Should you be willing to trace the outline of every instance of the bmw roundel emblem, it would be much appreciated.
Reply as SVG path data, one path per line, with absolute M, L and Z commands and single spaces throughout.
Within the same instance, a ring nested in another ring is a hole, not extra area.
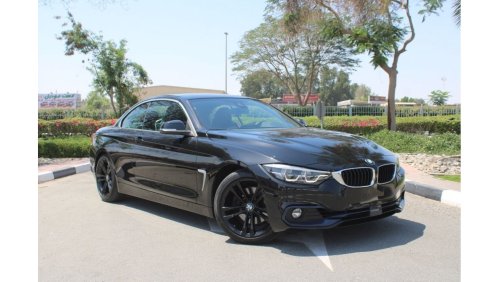
M 365 159 L 364 161 L 368 164 L 373 165 L 371 164 L 375 164 L 373 163 L 375 162 L 370 159 Z

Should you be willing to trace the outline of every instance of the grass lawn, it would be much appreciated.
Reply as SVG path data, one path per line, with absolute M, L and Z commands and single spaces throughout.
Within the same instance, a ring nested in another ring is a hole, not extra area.
M 397 153 L 421 153 L 432 154 L 455 155 L 460 154 L 461 144 L 461 135 L 453 133 L 434 134 L 429 136 L 420 134 L 400 132 L 394 132 L 386 130 L 383 130 L 375 133 L 364 135 L 365 137 L 390 150 Z
M 435 177 L 445 180 L 457 182 L 459 182 L 460 184 L 461 180 L 461 175 L 436 175 Z

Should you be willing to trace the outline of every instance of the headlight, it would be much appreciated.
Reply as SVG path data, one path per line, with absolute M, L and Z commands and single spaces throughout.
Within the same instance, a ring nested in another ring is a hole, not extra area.
M 268 173 L 276 178 L 287 182 L 305 184 L 315 185 L 320 183 L 331 176 L 331 173 L 327 171 L 323 171 L 315 170 L 299 167 L 292 166 L 281 164 L 265 164 L 261 166 L 268 172 Z

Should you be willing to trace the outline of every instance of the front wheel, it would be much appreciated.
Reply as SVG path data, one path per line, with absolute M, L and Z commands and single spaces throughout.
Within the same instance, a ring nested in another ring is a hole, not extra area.
M 250 244 L 256 244 L 263 243 L 273 240 L 276 234 L 272 230 L 269 224 L 269 218 L 266 207 L 264 203 L 264 196 L 262 188 L 258 187 L 257 183 L 251 174 L 242 170 L 239 170 L 228 175 L 220 184 L 216 192 L 214 200 L 214 211 L 215 217 L 218 223 L 232 239 L 241 243 Z
M 111 161 L 109 157 L 104 155 L 100 157 L 96 165 L 95 173 L 97 188 L 99 195 L 103 201 L 108 202 L 113 202 L 118 200 L 121 198 L 121 194 L 118 191 L 116 181 L 116 177 L 114 169 Z

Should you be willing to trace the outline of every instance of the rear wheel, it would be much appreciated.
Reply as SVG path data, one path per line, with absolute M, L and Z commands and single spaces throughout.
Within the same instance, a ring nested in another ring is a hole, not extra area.
M 99 195 L 103 201 L 108 202 L 113 202 L 118 200 L 121 198 L 121 194 L 119 193 L 117 188 L 115 171 L 111 161 L 108 156 L 104 155 L 105 156 L 100 157 L 96 165 L 95 173 L 96 179 L 97 188 Z
M 229 174 L 220 184 L 214 198 L 214 213 L 218 223 L 233 240 L 243 243 L 250 244 L 255 244 L 267 242 L 273 239 L 276 234 L 272 230 L 269 224 L 269 219 L 266 207 L 264 203 L 264 196 L 262 188 L 258 187 L 257 183 L 253 176 L 247 172 L 241 170 Z

